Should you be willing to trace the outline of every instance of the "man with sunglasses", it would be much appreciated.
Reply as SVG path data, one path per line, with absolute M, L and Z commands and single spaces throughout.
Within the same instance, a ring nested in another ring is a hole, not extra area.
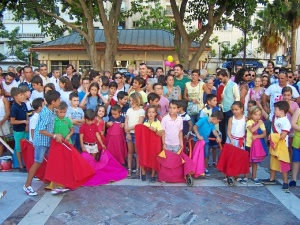
M 295 88 L 298 92 L 299 94 L 299 90 L 298 86 L 295 81 L 293 72 L 290 70 L 287 72 L 288 76 L 288 84 L 292 85 L 294 88 L 295 86 Z
M 249 72 L 250 78 L 248 82 L 248 86 L 249 88 L 253 88 L 255 85 L 254 86 L 254 81 L 256 76 L 256 72 L 252 70 L 249 70 Z

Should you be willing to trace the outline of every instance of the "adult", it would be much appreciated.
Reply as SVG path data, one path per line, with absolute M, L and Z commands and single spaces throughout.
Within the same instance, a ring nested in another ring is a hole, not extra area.
M 120 72 L 117 72 L 113 74 L 113 79 L 117 84 L 118 86 L 116 91 L 114 97 L 113 97 L 115 101 L 118 101 L 117 96 L 117 94 L 121 91 L 128 92 L 128 88 L 125 85 L 126 78 L 124 81 L 124 74 Z
M 270 83 L 270 79 L 267 73 L 263 73 L 262 76 L 262 86 L 265 90 L 266 89 L 271 85 Z
M 88 90 L 90 84 L 90 80 L 89 77 L 86 76 L 82 78 L 80 90 L 78 93 L 79 100 L 79 104 L 82 101 L 86 93 L 86 90 Z
M 298 86 L 295 81 L 294 73 L 291 71 L 289 71 L 287 72 L 288 76 L 288 84 L 292 85 L 294 88 L 295 86 L 295 88 L 298 92 L 299 94 L 299 90 Z
M 180 100 L 182 99 L 181 90 L 179 86 L 174 86 L 174 76 L 170 75 L 167 75 L 165 78 L 166 86 L 163 87 L 164 92 L 163 95 L 168 98 L 169 102 L 171 102 L 173 100 Z
M 218 80 L 220 79 L 214 79 L 214 86 L 216 89 L 220 86 L 221 82 Z M 214 76 L 216 78 L 216 75 L 221 69 L 222 68 L 217 68 L 216 71 L 216 73 Z
M 203 82 L 204 80 L 208 74 L 207 70 L 203 69 L 201 69 L 200 72 L 200 78 Z M 187 74 L 188 74 L 188 73 L 187 72 Z
M 214 86 L 214 80 L 215 80 L 214 76 L 206 76 L 204 80 L 204 84 L 205 83 L 208 90 L 209 90 L 211 94 L 215 94 L 215 95 L 217 94 L 217 90 Z M 203 101 L 205 105 L 206 102 L 206 97 L 207 93 L 205 91 L 203 94 Z
M 249 88 L 253 88 L 255 86 L 254 82 L 256 81 L 254 81 L 256 76 L 256 72 L 252 70 L 249 70 L 250 77 L 248 82 L 248 86 Z
M 177 64 L 176 66 L 175 64 L 174 71 L 175 78 L 174 81 L 174 86 L 179 86 L 182 91 L 181 90 L 182 97 L 183 97 L 185 86 L 187 82 L 190 82 L 190 79 L 188 77 L 184 76 L 183 67 L 181 64 Z M 198 73 L 199 75 L 199 72 Z
M 147 95 L 153 92 L 154 92 L 153 86 L 156 82 L 157 83 L 155 79 L 151 78 L 149 78 L 148 80 L 147 78 L 145 91 Z
M 31 80 L 33 77 L 33 72 L 32 67 L 28 66 L 25 66 L 23 69 L 23 74 L 24 78 L 23 82 L 21 82 L 19 86 L 28 86 L 28 87 L 30 90 L 31 93 L 33 90 L 31 82 Z
M 49 80 L 48 75 L 48 69 L 46 64 L 42 64 L 40 65 L 39 66 L 39 72 L 40 72 L 39 76 L 42 78 L 43 82 L 43 86 L 44 86 L 51 81 Z
M 2 82 L 4 80 L 3 75 L 3 71 L 1 66 L 0 69 L 0 81 Z
M 148 78 L 152 78 L 156 79 L 156 83 L 157 81 L 157 80 L 155 76 L 153 67 L 147 67 L 147 74 Z
M 269 112 L 269 118 L 272 122 L 272 120 L 274 113 L 274 103 L 283 100 L 282 89 L 284 87 L 288 86 L 292 88 L 292 97 L 296 100 L 298 104 L 300 103 L 300 99 L 299 94 L 296 89 L 292 86 L 288 84 L 288 76 L 286 72 L 284 71 L 280 71 L 278 77 L 278 84 L 276 83 L 271 85 L 266 89 L 262 99 L 264 109 L 268 114 Z M 267 101 L 267 97 L 271 98 L 270 99 L 270 106 L 268 107 Z
M 200 72 L 197 68 L 196 70 L 193 70 L 192 73 L 191 77 L 192 77 L 191 81 L 185 83 L 184 93 L 183 98 L 189 102 L 190 103 L 197 104 L 198 106 L 198 110 L 200 111 L 204 108 L 203 95 L 204 90 L 208 95 L 210 92 L 204 82 L 200 81 Z M 199 118 L 199 113 L 195 115 L 190 115 L 192 124 L 194 125 L 198 120 Z
M 236 75 L 235 80 L 234 82 L 239 86 L 240 96 L 240 101 L 245 102 L 245 98 L 247 94 L 249 89 L 248 84 L 249 79 L 250 75 L 248 71 L 246 69 L 242 68 L 243 69 L 240 69 Z
M 5 79 L 6 80 L 2 81 L 2 85 L 4 90 L 4 94 L 6 98 L 9 102 L 12 102 L 13 100 L 13 98 L 12 98 L 10 93 L 12 88 L 14 87 L 18 87 L 19 84 L 20 83 L 15 80 L 16 76 L 17 75 L 11 72 L 8 72 L 6 76 L 5 75 Z
M 145 63 L 141 63 L 139 66 L 139 76 L 140 76 L 145 80 L 148 78 L 147 73 L 147 65 Z
M 66 67 L 66 74 L 62 75 L 65 76 L 71 80 L 73 76 L 74 72 L 74 66 L 72 64 L 68 64 Z
M 156 72 L 156 77 L 158 78 L 163 75 L 164 75 L 164 71 L 162 67 L 157 67 L 156 70 L 155 74 Z
M 52 75 L 50 79 L 49 77 L 49 83 L 53 83 L 56 91 L 59 91 L 60 89 L 59 85 L 60 71 L 58 68 L 54 68 L 52 72 Z

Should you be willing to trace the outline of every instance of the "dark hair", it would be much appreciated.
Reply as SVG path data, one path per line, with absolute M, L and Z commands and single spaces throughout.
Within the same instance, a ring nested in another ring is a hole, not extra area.
M 282 96 L 285 92 L 291 92 L 289 93 L 293 94 L 293 91 L 291 87 L 287 86 L 282 89 L 282 94 L 281 92 Z
M 178 100 L 173 100 L 168 104 L 171 105 L 172 104 L 177 106 L 178 107 L 179 107 Z
M 20 88 L 16 87 L 13 87 L 10 92 L 12 98 L 13 97 L 14 98 L 16 96 L 23 93 Z
M 249 100 L 248 103 L 248 105 L 251 104 L 254 106 L 258 105 L 257 104 L 255 100 Z
M 99 105 L 99 103 L 96 107 L 95 112 L 95 117 L 97 117 L 98 112 L 99 108 L 104 108 L 104 117 L 108 116 L 107 115 L 107 111 L 105 105 Z
M 200 72 L 199 69 L 194 69 L 194 71 L 193 69 L 191 73 L 193 73 L 191 74 L 196 73 L 200 76 Z
M 68 107 L 67 103 L 63 101 L 61 101 L 60 104 L 57 109 L 62 110 L 66 110 Z
M 183 65 L 181 64 L 177 64 L 173 67 L 176 68 L 174 67 L 179 67 L 182 71 L 183 69 Z
M 166 78 L 165 77 L 167 76 L 163 75 L 160 75 L 157 79 L 158 83 L 162 83 L 165 87 L 166 85 Z M 173 77 L 173 75 L 170 75 L 169 73 L 169 75 Z
M 60 71 L 59 68 L 53 68 L 52 71 L 53 74 L 55 71 Z
M 52 101 L 58 101 L 56 100 L 60 98 L 60 93 L 57 91 L 51 90 L 49 91 L 48 92 L 44 94 L 44 97 L 48 105 L 51 105 L 52 103 Z
M 236 101 L 232 104 L 231 108 L 232 107 L 235 105 L 242 109 L 244 109 L 244 104 L 240 101 Z
M 35 110 L 39 109 L 38 108 L 43 106 L 44 99 L 42 98 L 37 98 L 33 100 L 32 104 L 32 108 Z
M 150 105 L 146 108 L 145 117 L 146 119 L 150 119 L 148 117 L 148 113 L 149 109 L 154 109 L 156 113 L 156 115 L 155 120 L 157 118 L 158 114 L 158 107 L 155 105 Z
M 157 67 L 155 71 L 157 72 L 160 68 L 164 73 L 164 69 L 161 67 Z
M 30 66 L 24 66 L 23 69 L 23 71 L 26 69 L 30 68 L 32 72 L 32 67 Z
M 287 114 L 289 110 L 290 106 L 289 108 L 289 103 L 286 101 L 279 101 L 275 103 L 274 104 L 274 108 L 278 108 L 279 110 L 283 110 L 285 114 Z
M 33 76 L 30 82 L 33 84 L 41 84 L 42 87 L 43 85 L 43 81 L 41 77 L 39 76 Z
M 78 98 L 79 97 L 77 92 L 72 92 L 71 94 L 70 92 L 69 99 L 70 100 L 72 100 L 74 98 Z
M 99 71 L 93 71 L 95 70 L 91 71 L 89 75 L 90 79 L 90 81 L 93 81 L 94 78 L 98 76 L 100 76 Z
M 110 82 L 108 86 L 109 86 L 109 88 L 113 87 L 118 88 L 118 84 L 114 81 L 112 82 Z
M 207 94 L 206 97 L 206 102 L 210 101 L 215 98 L 218 97 L 214 94 Z
M 77 90 L 80 86 L 80 80 L 81 78 L 79 74 L 74 74 L 71 79 L 71 82 L 73 89 Z
M 223 120 L 224 118 L 224 116 L 222 112 L 218 110 L 216 110 L 212 112 L 211 117 L 214 117 L 218 119 L 219 120 Z
M 147 67 L 147 69 L 149 69 L 154 75 L 154 71 L 153 67 Z
M 238 84 L 240 84 L 245 81 L 244 78 L 244 73 L 248 71 L 244 68 L 243 68 L 239 70 L 238 70 L 237 74 L 236 74 L 234 82 Z
M 41 67 L 45 67 L 48 68 L 47 64 L 43 64 L 45 63 L 41 64 L 38 66 L 38 70 L 40 70 Z
M 82 83 L 85 79 L 86 80 L 90 81 L 89 77 L 86 76 L 82 78 Z
M 178 107 L 181 108 L 182 106 L 183 110 L 184 111 L 186 112 L 188 106 L 188 102 L 185 100 L 180 100 L 176 101 L 178 102 Z
M 268 64 L 271 63 L 273 68 L 274 68 L 275 71 L 274 64 L 274 62 L 272 61 L 268 61 L 267 65 Z
M 145 86 L 145 79 L 139 76 L 138 76 L 134 78 L 133 81 L 137 81 L 141 86 L 141 87 Z
M 156 86 L 161 86 L 162 87 L 164 86 L 160 83 L 156 83 L 154 84 L 153 85 L 153 90 L 154 90 Z
M 265 76 L 268 80 L 266 85 L 265 88 L 267 88 L 271 85 L 269 76 L 268 75 L 264 75 L 261 77 L 263 82 L 263 78 L 265 78 Z
M 84 119 L 90 120 L 94 120 L 95 118 L 95 112 L 91 109 L 87 109 L 84 114 Z
M 118 99 L 122 99 L 127 96 L 128 96 L 128 93 L 124 91 L 119 91 L 117 94 L 117 99 L 120 100 Z
M 100 78 L 102 82 L 102 86 L 109 86 L 109 78 L 106 76 L 101 76 Z
M 27 85 L 20 85 L 19 88 L 20 89 L 22 93 L 24 93 L 31 90 L 29 88 Z
M 45 95 L 45 91 L 46 87 L 48 87 L 52 90 L 56 90 L 54 84 L 52 83 L 47 83 L 44 87 L 44 93 Z
M 73 87 L 71 81 L 65 76 L 59 78 L 59 82 L 63 83 L 64 84 L 65 84 L 64 90 L 62 91 L 72 91 L 73 89 Z
M 174 69 L 170 69 L 169 71 L 168 69 L 167 75 L 171 75 L 171 72 L 174 72 Z
M 160 96 L 157 94 L 152 92 L 148 94 L 147 99 L 148 103 L 150 103 L 150 101 L 154 101 L 156 99 L 160 100 Z
M 71 70 L 74 70 L 74 66 L 72 64 L 68 64 L 66 67 L 66 69 L 70 67 L 73 69 Z
M 92 82 L 89 87 L 88 92 L 90 92 L 87 98 L 88 103 L 90 99 L 91 96 L 92 98 L 92 95 L 90 91 L 92 87 L 96 87 L 98 90 L 96 91 L 98 92 L 100 88 L 99 89 L 99 84 L 96 82 Z M 101 99 L 99 95 L 98 94 L 97 92 L 97 101 L 98 105 L 101 101 Z
M 217 76 L 223 75 L 221 76 L 226 77 L 224 76 L 228 77 L 228 75 L 227 70 L 223 69 L 221 69 L 221 70 L 217 72 Z
M 117 74 L 118 76 L 118 74 L 122 77 L 124 77 L 124 74 L 120 72 L 115 72 L 112 77 L 113 80 L 115 80 Z
M 121 112 L 121 106 L 117 104 L 113 106 L 112 105 L 111 111 L 116 111 Z
M 166 74 L 168 75 L 165 75 L 165 80 L 166 82 L 168 78 L 171 77 L 174 79 L 174 76 L 170 74 Z

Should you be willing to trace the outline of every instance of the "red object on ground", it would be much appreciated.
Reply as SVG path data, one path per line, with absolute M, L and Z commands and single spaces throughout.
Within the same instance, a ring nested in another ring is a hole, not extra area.
M 51 142 L 48 159 L 48 162 L 45 174 L 45 179 L 54 182 L 61 184 L 68 188 L 74 189 L 84 184 L 95 174 L 95 170 L 90 166 L 88 162 L 85 161 L 77 150 L 70 144 L 66 142 L 59 143 L 53 140 Z
M 32 143 L 25 139 L 23 139 L 20 141 L 21 151 L 22 151 L 22 155 L 27 171 L 29 171 L 34 162 L 34 147 Z M 47 156 L 45 155 L 43 162 L 37 171 L 35 176 L 40 179 L 40 180 L 45 181 L 44 177 L 46 168 L 47 166 Z
M 217 163 L 217 169 L 224 173 L 227 176 L 237 176 L 241 174 L 244 174 L 249 173 L 249 154 L 247 151 L 226 143 L 224 145 Z

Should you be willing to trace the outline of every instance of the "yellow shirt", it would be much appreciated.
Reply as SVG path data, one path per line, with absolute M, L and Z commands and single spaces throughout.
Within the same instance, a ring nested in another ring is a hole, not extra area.
M 139 91 L 141 92 L 137 92 L 141 94 L 143 101 L 143 103 L 147 103 L 147 94 L 143 91 Z M 129 98 L 131 94 L 135 92 L 134 90 L 129 93 Z
M 252 127 L 255 122 L 252 120 L 248 120 L 246 124 L 247 133 L 246 134 L 246 145 L 247 147 L 251 147 L 252 141 L 252 134 L 250 130 L 249 131 L 249 127 Z M 266 130 L 266 129 L 264 124 L 261 124 L 260 127 L 261 130 Z
M 150 127 L 150 126 L 155 128 L 158 130 L 156 131 L 161 131 L 162 129 L 162 128 L 161 124 L 159 120 L 157 120 L 153 121 L 152 123 L 150 123 L 147 121 L 144 122 L 144 125 L 148 127 Z

